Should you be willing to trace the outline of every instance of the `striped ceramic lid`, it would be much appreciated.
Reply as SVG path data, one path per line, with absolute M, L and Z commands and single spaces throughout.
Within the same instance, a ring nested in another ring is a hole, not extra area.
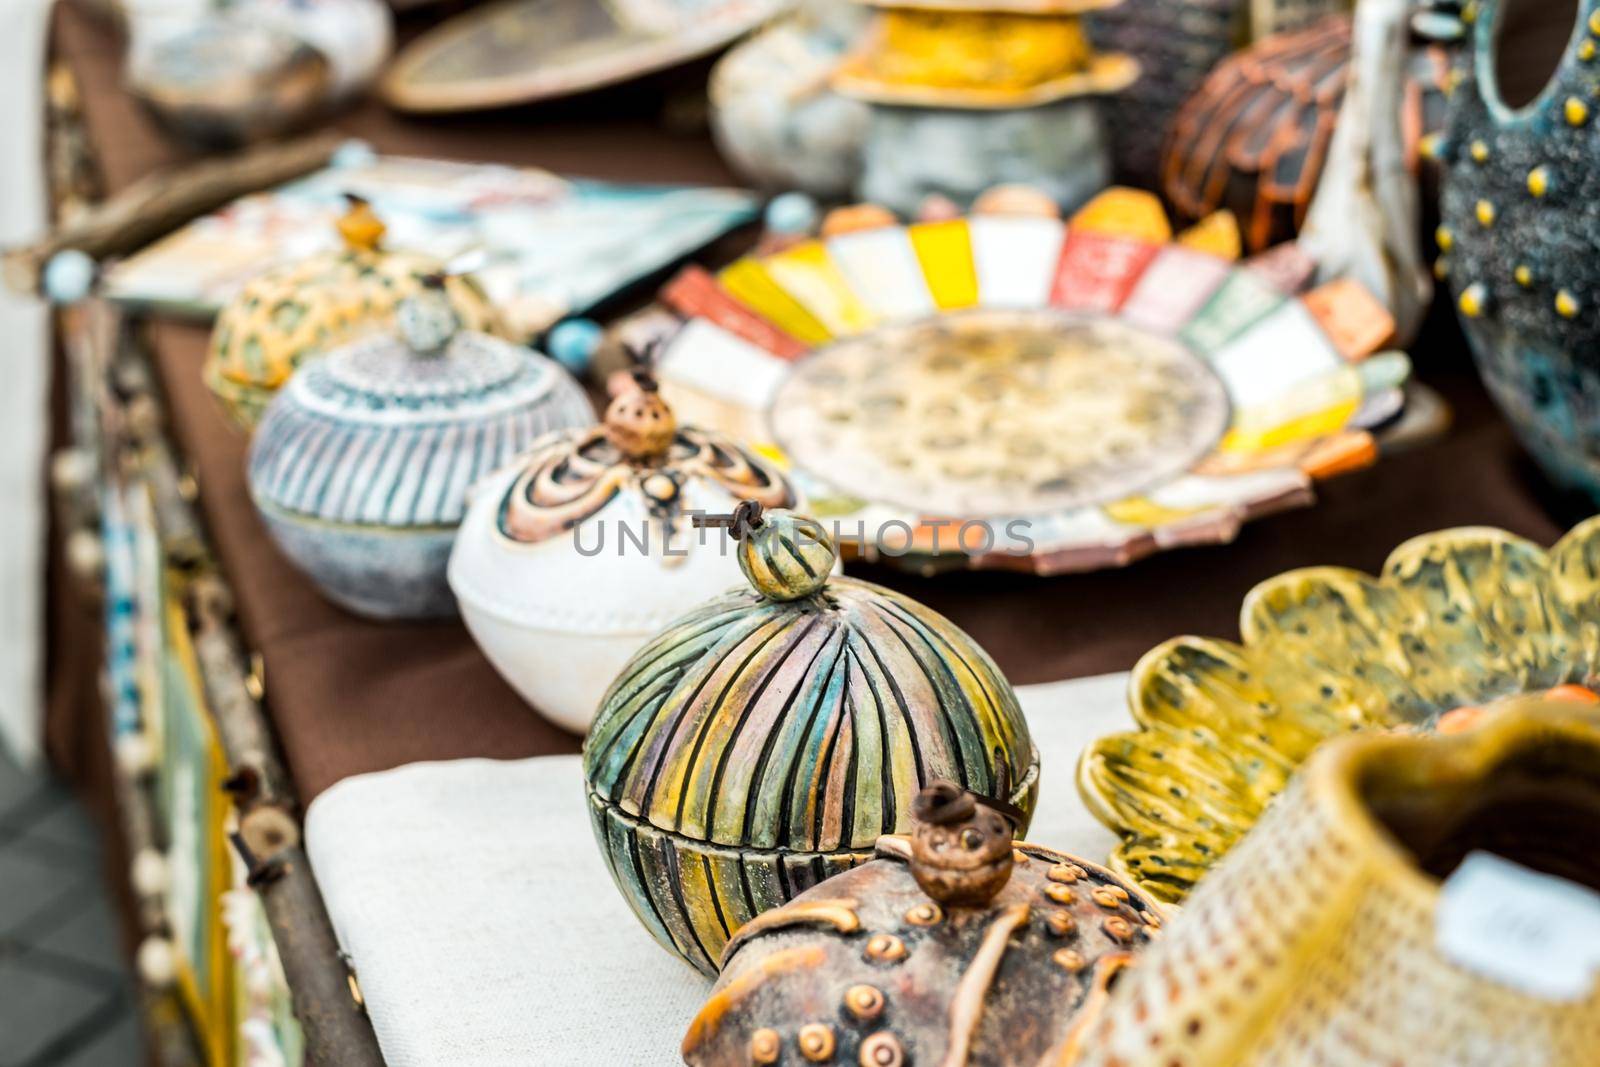
M 330 522 L 400 527 L 452 525 L 462 519 L 468 487 L 551 431 L 593 424 L 593 412 L 581 387 L 553 361 L 521 347 L 475 332 L 461 331 L 437 354 L 416 353 L 391 334 L 369 337 L 303 366 L 273 402 L 255 436 L 249 461 L 250 490 L 259 503 Z
M 869 848 L 879 835 L 908 830 L 910 800 L 923 785 L 942 778 L 990 796 L 1009 785 L 1010 800 L 1031 814 L 1039 760 L 1013 689 L 985 652 L 948 620 L 907 597 L 865 582 L 834 576 L 825 596 L 778 602 L 746 590 L 732 592 L 696 607 L 642 648 L 612 684 L 584 747 L 586 778 L 595 803 L 621 810 L 621 818 L 698 841 L 806 853 Z

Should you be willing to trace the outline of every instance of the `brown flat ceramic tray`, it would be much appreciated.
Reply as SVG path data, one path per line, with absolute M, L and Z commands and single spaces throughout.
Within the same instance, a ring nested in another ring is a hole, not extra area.
M 398 109 L 415 112 L 445 112 L 495 108 L 567 95 L 621 82 L 695 59 L 728 44 L 789 6 L 784 0 L 507 0 L 448 20 L 404 49 L 387 72 L 381 87 L 384 100 Z

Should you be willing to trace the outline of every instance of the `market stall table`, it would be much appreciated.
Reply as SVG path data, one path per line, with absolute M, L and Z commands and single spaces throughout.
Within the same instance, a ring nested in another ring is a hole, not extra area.
M 1419 377 L 1445 395 L 1456 415 L 1444 439 L 1319 486 L 1317 505 L 1250 525 L 1232 545 L 1171 552 L 1122 570 L 1044 579 L 1010 574 L 962 573 L 927 580 L 876 567 L 856 572 L 899 588 L 951 617 L 988 649 L 1015 684 L 1044 683 L 1128 669 L 1150 647 L 1179 632 L 1234 636 L 1239 600 L 1254 583 L 1297 565 L 1338 564 L 1374 571 L 1394 546 L 1416 534 L 1452 525 L 1493 524 L 1549 545 L 1572 518 L 1538 489 L 1536 477 L 1482 391 L 1450 314 L 1437 314 L 1414 351 Z M 243 639 L 263 664 L 267 709 L 302 806 L 345 779 L 426 760 L 510 759 L 577 752 L 579 740 L 534 715 L 483 659 L 460 624 L 379 624 L 359 620 L 325 602 L 276 550 L 250 504 L 244 483 L 245 440 L 226 420 L 199 377 L 208 331 L 201 324 L 154 318 L 147 332 L 176 447 L 194 475 L 209 540 L 235 593 Z M 733 180 L 705 134 L 668 133 L 660 123 L 661 95 L 657 87 L 611 90 L 597 97 L 459 118 L 407 119 L 369 103 L 335 121 L 340 132 L 368 140 L 381 152 L 536 165 L 566 174 L 629 180 L 729 183 Z M 184 158 L 119 85 L 120 43 L 111 29 L 75 5 L 57 5 L 54 45 L 81 83 L 87 131 L 109 195 Z M 52 732 L 71 735 L 84 709 L 58 700 Z M 85 625 L 76 640 L 96 641 L 82 612 L 64 611 L 57 617 Z M 1046 774 L 1065 781 L 1071 758 L 1060 754 Z M 360 790 L 339 796 L 345 821 Z M 339 885 L 364 884 L 344 867 Z

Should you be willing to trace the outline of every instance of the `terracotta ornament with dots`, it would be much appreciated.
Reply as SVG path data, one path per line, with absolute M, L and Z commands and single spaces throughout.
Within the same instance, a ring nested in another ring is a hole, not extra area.
M 725 512 L 743 498 L 774 508 L 796 506 L 797 493 L 776 466 L 723 435 L 680 424 L 646 369 L 640 368 L 610 402 L 601 425 L 533 440 L 516 462 L 479 484 L 450 561 L 449 578 L 469 630 L 497 669 L 539 713 L 575 733 L 586 731 L 607 685 L 637 649 L 691 605 L 723 591 L 740 580 L 731 545 L 694 527 L 693 516 L 704 511 Z
M 988 798 L 1025 826 L 1036 797 L 1039 757 L 1011 687 L 984 651 L 947 620 L 899 593 L 833 574 L 838 554 L 830 533 L 815 520 L 750 499 L 726 514 L 698 516 L 702 528 L 728 531 L 747 585 L 694 607 L 642 647 L 617 676 L 601 705 L 583 751 L 586 786 L 596 840 L 616 883 L 640 921 L 663 946 L 712 976 L 730 938 L 771 909 L 871 857 L 880 834 L 909 832 L 921 783 L 945 778 Z M 873 950 L 894 954 L 894 942 Z
M 1158 934 L 1163 920 L 1156 904 L 1127 883 L 1092 863 L 1013 839 L 1019 812 L 942 780 L 922 789 L 915 798 L 911 834 L 880 837 L 870 862 L 826 881 L 746 925 L 726 947 L 720 980 L 684 1038 L 683 1057 L 693 1067 L 827 1063 L 887 1067 L 911 1065 L 1068 1065 L 1077 1053 L 1081 1035 L 1104 1008 L 1112 982 Z

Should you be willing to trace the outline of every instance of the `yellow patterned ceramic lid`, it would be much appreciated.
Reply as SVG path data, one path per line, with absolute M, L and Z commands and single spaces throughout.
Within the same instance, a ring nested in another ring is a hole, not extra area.
M 383 225 L 366 203 L 355 199 L 351 209 L 338 225 L 345 247 L 267 273 L 247 283 L 217 315 L 204 372 L 205 380 L 237 423 L 247 430 L 253 428 L 272 396 L 305 357 L 390 325 L 397 302 L 420 291 L 424 279 L 441 271 L 441 263 L 425 255 L 382 248 Z M 464 329 L 504 336 L 507 329 L 481 289 L 467 277 L 449 276 L 443 284 Z
M 1138 76 L 1138 63 L 1125 54 L 1096 54 L 1078 13 L 1115 4 L 1118 0 L 1081 0 L 1077 2 L 885 4 L 859 44 L 841 64 L 834 77 L 834 87 L 843 93 L 880 103 L 915 106 L 967 108 L 1005 108 L 1034 106 L 1077 95 L 1113 93 L 1127 86 Z
M 1549 551 L 1503 531 L 1479 527 L 1447 530 L 1413 539 L 1393 551 L 1378 578 L 1335 566 L 1300 569 L 1271 578 L 1250 592 L 1241 611 L 1242 644 L 1201 637 L 1179 637 L 1150 651 L 1132 671 L 1128 700 L 1136 729 L 1098 739 L 1085 750 L 1079 766 L 1079 788 L 1090 811 L 1124 838 L 1109 865 L 1165 901 L 1178 900 L 1240 841 L 1321 741 L 1350 732 L 1431 729 L 1452 710 L 1570 683 L 1590 684 L 1600 673 L 1600 651 L 1593 637 L 1600 624 L 1600 522 L 1598 517 L 1576 527 Z

